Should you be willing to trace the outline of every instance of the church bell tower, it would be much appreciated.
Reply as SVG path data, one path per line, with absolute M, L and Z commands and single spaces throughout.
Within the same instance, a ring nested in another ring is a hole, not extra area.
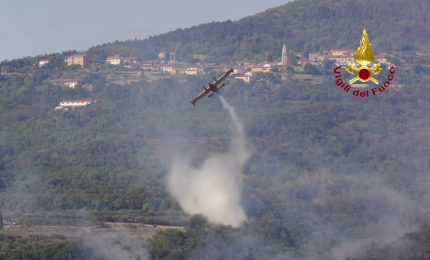
M 280 66 L 281 65 L 286 66 L 288 65 L 287 54 L 287 48 L 285 42 L 282 49 L 281 60 Z

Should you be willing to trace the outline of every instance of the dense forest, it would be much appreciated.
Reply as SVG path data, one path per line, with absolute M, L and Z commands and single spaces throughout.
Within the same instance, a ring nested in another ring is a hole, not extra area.
M 235 22 L 214 23 L 177 31 L 144 40 L 110 44 L 91 48 L 88 53 L 96 63 L 84 68 L 65 66 L 63 60 L 70 52 L 45 56 L 53 61 L 49 66 L 39 68 L 35 65 L 40 57 L 32 57 L 0 63 L 0 206 L 4 219 L 14 218 L 22 224 L 52 224 L 47 217 L 178 225 L 186 228 L 159 232 L 145 245 L 153 259 L 200 259 L 206 256 L 223 259 L 385 259 L 428 259 L 430 237 L 428 217 L 430 207 L 429 180 L 430 101 L 429 70 L 418 61 L 397 69 L 396 84 L 403 86 L 389 89 L 381 95 L 367 98 L 358 98 L 340 91 L 330 75 L 322 85 L 310 85 L 305 81 L 260 79 L 247 84 L 231 78 L 221 93 L 235 108 L 244 124 L 248 142 L 252 145 L 252 154 L 243 171 L 242 200 L 248 222 L 239 228 L 212 225 L 203 216 L 187 216 L 166 190 L 167 161 L 171 150 L 191 151 L 197 155 L 196 161 L 211 154 L 229 150 L 230 122 L 217 97 L 204 99 L 195 108 L 188 102 L 213 75 L 146 79 L 123 86 L 110 82 L 108 76 L 125 70 L 103 64 L 106 55 L 119 53 L 151 58 L 159 51 L 175 51 L 187 60 L 186 53 L 205 54 L 212 60 L 261 60 L 265 50 L 276 51 L 285 40 L 293 48 L 311 50 L 339 47 L 355 48 L 358 37 L 349 37 L 351 31 L 361 32 L 363 24 L 356 22 L 366 16 L 373 44 L 389 50 L 426 49 L 420 44 L 428 40 L 428 28 L 424 28 L 429 4 L 425 1 L 386 0 L 377 2 L 363 1 L 300 0 Z M 0 258 L 98 259 L 97 253 L 83 242 L 61 237 L 21 237 L 0 233 Z M 97 99 L 97 104 L 70 111 L 55 111 L 54 107 L 63 99 Z M 53 85 L 53 79 L 76 77 L 93 88 L 71 89 Z M 326 68 L 318 68 L 325 74 L 331 74 Z M 214 41 L 220 46 L 210 47 Z
M 244 122 L 249 141 L 254 147 L 254 152 L 244 171 L 243 201 L 249 220 L 248 227 L 236 230 L 209 226 L 202 240 L 213 239 L 215 245 L 226 237 L 238 243 L 236 247 L 241 248 L 247 239 L 249 248 L 262 248 L 254 252 L 255 259 L 269 255 L 275 257 L 278 252 L 305 256 L 309 253 L 328 252 L 343 242 L 364 237 L 380 242 L 389 241 L 387 237 L 398 239 L 403 232 L 413 232 L 416 225 L 427 223 L 423 215 L 429 209 L 427 186 L 429 123 L 428 118 L 430 97 L 426 83 L 430 76 L 409 71 L 399 81 L 415 78 L 414 83 L 402 89 L 392 89 L 380 96 L 367 99 L 359 99 L 345 94 L 330 83 L 322 86 L 309 86 L 304 83 L 292 81 L 274 84 L 267 81 L 259 81 L 249 84 L 231 80 L 222 93 L 237 109 Z M 2 82 L 0 201 L 3 212 L 7 215 L 63 215 L 70 210 L 102 220 L 117 221 L 138 221 L 162 224 L 185 224 L 186 220 L 177 203 L 166 192 L 164 179 L 167 170 L 160 152 L 165 143 L 176 143 L 201 150 L 201 155 L 227 150 L 229 141 L 228 120 L 216 98 L 208 99 L 194 108 L 189 104 L 189 100 L 206 80 L 205 76 L 179 79 L 163 79 L 153 82 L 144 81 L 124 87 L 103 82 L 101 75 L 88 75 L 88 81 L 97 86 L 93 92 L 52 87 L 47 79 L 30 77 L 28 72 L 5 75 Z M 99 102 L 84 109 L 71 111 L 54 111 L 53 107 L 63 98 L 81 98 L 93 97 Z M 173 237 L 167 234 L 154 240 L 155 254 L 166 254 L 156 250 L 166 250 L 164 243 L 185 243 L 187 249 L 180 254 L 190 254 L 187 233 L 177 232 L 179 241 L 163 241 Z M 390 234 L 378 223 L 386 221 L 392 225 L 401 225 L 400 235 Z M 36 73 L 49 76 L 56 70 L 47 69 Z M 77 73 L 73 67 L 61 73 Z

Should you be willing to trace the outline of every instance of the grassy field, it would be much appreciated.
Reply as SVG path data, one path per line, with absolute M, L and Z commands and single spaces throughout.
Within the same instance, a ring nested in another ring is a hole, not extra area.
M 143 239 L 147 240 L 159 232 L 172 229 L 182 230 L 184 227 L 174 226 L 151 225 L 138 223 L 121 223 L 105 222 L 100 225 L 88 226 L 71 226 L 37 225 L 28 226 L 24 225 L 14 224 L 6 222 L 4 228 L 1 232 L 8 235 L 21 236 L 41 235 L 44 236 L 63 236 L 73 238 L 97 237 L 104 238 L 110 238 L 114 239 L 122 236 L 126 236 L 132 238 Z

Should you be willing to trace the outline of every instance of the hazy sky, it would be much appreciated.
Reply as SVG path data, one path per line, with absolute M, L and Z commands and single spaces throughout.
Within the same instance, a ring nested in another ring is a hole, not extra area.
M 151 0 L 0 0 L 0 60 L 9 59 L 74 49 L 79 50 L 85 50 L 94 45 L 116 40 L 139 39 L 176 29 L 213 21 L 235 20 L 285 3 L 289 0 Z

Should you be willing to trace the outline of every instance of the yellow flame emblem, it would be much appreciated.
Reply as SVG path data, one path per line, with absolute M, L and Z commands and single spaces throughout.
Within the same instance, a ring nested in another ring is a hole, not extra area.
M 356 51 L 354 55 L 354 59 L 357 64 L 361 65 L 358 67 L 354 64 L 348 63 L 346 70 L 351 74 L 356 75 L 356 77 L 350 80 L 350 85 L 357 81 L 366 82 L 370 80 L 376 84 L 379 84 L 379 81 L 372 76 L 379 74 L 382 70 L 380 63 L 376 64 L 369 68 L 368 65 L 373 63 L 375 59 L 374 54 L 372 49 L 372 45 L 369 39 L 368 34 L 366 29 L 364 29 L 362 35 L 359 46 Z
M 365 66 L 374 62 L 374 54 L 373 52 L 371 43 L 369 39 L 368 34 L 366 29 L 364 29 L 362 35 L 359 46 L 355 53 L 354 58 L 356 62 L 362 66 Z

